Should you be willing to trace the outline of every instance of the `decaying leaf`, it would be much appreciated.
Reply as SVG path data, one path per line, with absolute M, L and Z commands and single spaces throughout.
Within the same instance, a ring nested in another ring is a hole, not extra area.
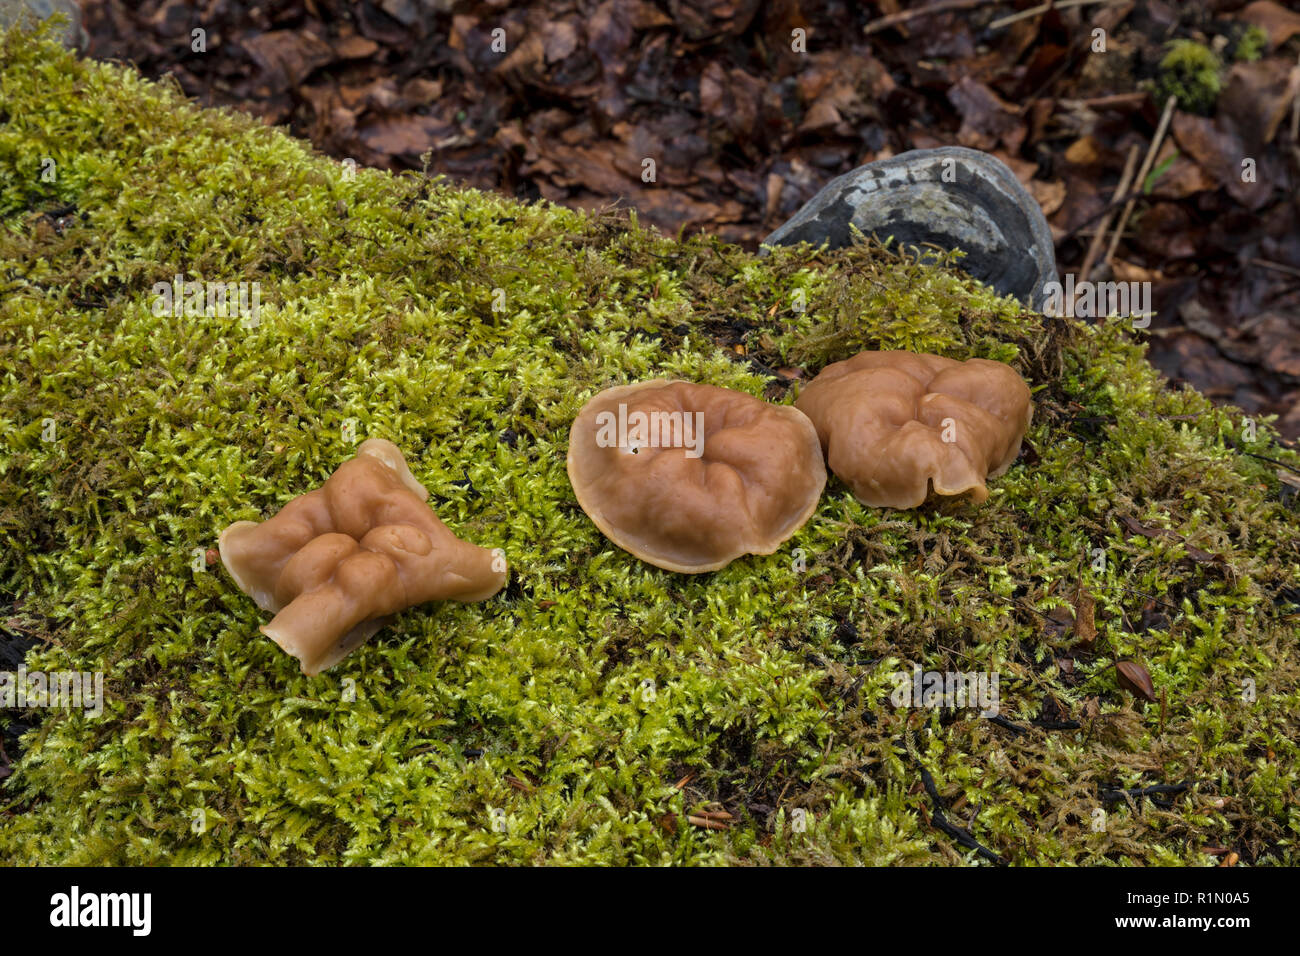
M 1077 594 L 1075 602 L 1073 634 L 1084 649 L 1090 649 L 1095 642 L 1097 634 L 1094 618 L 1095 610 L 1095 599 L 1086 589 L 1080 588 Z
M 1136 696 L 1153 703 L 1157 700 L 1155 689 L 1150 674 L 1144 666 L 1133 661 L 1118 661 L 1115 665 L 1117 680 L 1120 687 Z
M 1168 529 L 1146 526 L 1132 516 L 1122 515 L 1118 519 L 1131 533 L 1148 538 L 1168 538 L 1182 543 L 1189 559 L 1197 563 L 1224 563 L 1226 559 L 1221 555 L 1212 553 L 1188 544 L 1182 536 Z

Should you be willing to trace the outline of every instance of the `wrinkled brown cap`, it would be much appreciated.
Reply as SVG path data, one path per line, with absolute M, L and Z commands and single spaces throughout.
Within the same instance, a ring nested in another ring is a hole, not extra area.
M 480 601 L 498 592 L 506 580 L 505 561 L 498 553 L 458 539 L 425 504 L 429 492 L 412 476 L 399 448 L 384 439 L 369 439 L 361 445 L 355 458 L 343 463 L 320 488 L 290 501 L 272 518 L 262 523 L 241 521 L 228 526 L 218 539 L 222 562 L 241 589 L 275 617 L 260 630 L 301 663 L 303 673 L 312 675 L 328 669 L 383 627 L 389 614 L 432 600 Z
M 738 391 L 682 381 L 656 380 L 601 391 L 584 406 L 571 426 L 567 471 L 581 507 L 611 541 L 645 561 L 671 571 L 694 573 L 718 570 L 743 553 L 771 554 L 803 525 L 815 509 L 827 477 L 815 429 L 802 413 L 788 406 L 775 406 Z
M 912 508 L 925 501 L 932 481 L 934 491 L 942 496 L 969 493 L 974 501 L 983 502 L 989 496 L 984 479 L 1002 475 L 1016 458 L 1033 413 L 1029 386 L 1005 363 L 979 359 L 962 362 L 934 355 L 895 351 L 868 351 L 826 367 L 803 391 L 795 404 L 814 422 L 831 470 L 848 485 L 857 499 L 872 507 Z

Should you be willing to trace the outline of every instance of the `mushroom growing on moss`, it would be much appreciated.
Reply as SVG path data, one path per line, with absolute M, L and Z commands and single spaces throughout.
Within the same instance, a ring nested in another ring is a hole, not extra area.
M 457 538 L 427 506 L 428 492 L 411 473 L 399 448 L 384 439 L 364 441 L 354 458 L 342 464 L 320 488 L 296 498 L 266 522 L 236 521 L 218 539 L 221 560 L 239 587 L 275 618 L 259 630 L 300 661 L 303 673 L 313 675 L 328 669 L 373 635 L 399 610 L 433 600 L 481 601 L 500 591 L 506 579 L 505 561 L 498 550 L 487 550 Z
M 580 505 L 609 540 L 643 560 L 667 570 L 694 574 L 720 569 L 742 554 L 771 554 L 806 522 L 816 507 L 827 477 L 815 428 L 803 413 L 791 407 L 772 405 L 739 391 L 682 381 L 654 380 L 605 390 L 586 403 L 572 425 L 566 468 Z
M 1032 417 L 1031 391 L 1018 374 L 1004 363 L 977 358 L 962 362 L 940 356 L 899 351 L 867 351 L 825 368 L 803 391 L 795 405 L 813 421 L 832 472 L 846 483 L 860 502 L 874 507 L 912 508 L 924 502 L 931 487 L 939 495 L 969 494 L 976 503 L 987 500 L 986 478 L 1003 475 L 1019 453 L 1021 442 Z

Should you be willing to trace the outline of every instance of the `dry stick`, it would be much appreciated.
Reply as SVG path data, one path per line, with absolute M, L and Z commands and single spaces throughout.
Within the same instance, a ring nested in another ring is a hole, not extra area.
M 1072 228 L 1066 231 L 1057 243 L 1059 245 L 1066 241 L 1085 234 L 1085 230 L 1108 214 L 1117 210 L 1127 202 L 1140 198 L 1141 194 L 1139 190 L 1130 189 L 1128 193 L 1113 198 L 1106 206 L 1094 213 Z
M 1053 721 L 1036 718 L 1029 721 L 1033 726 L 1046 731 L 1076 730 L 1081 728 L 1081 724 L 1077 721 L 1072 720 L 1060 721 Z M 1008 730 L 1018 737 L 1030 733 L 1029 729 L 1013 722 L 1004 717 L 998 715 L 986 719 L 996 725 Z
M 1068 107 L 1072 104 L 1076 104 L 1093 109 L 1105 109 L 1113 107 L 1139 106 L 1148 98 L 1148 92 L 1139 92 L 1120 94 L 1114 94 L 1090 98 L 1077 99 L 1062 98 L 1059 102 Z
M 1034 105 L 1040 99 L 1040 95 L 1050 89 L 1065 73 L 1074 68 L 1079 54 L 1073 53 L 1065 58 L 1061 64 L 1015 111 L 1017 115 L 1024 116 Z
M 863 34 L 868 35 L 905 23 L 922 16 L 962 10 L 974 9 L 981 6 L 994 5 L 1007 2 L 1007 0 L 941 0 L 925 7 L 905 10 L 879 18 L 866 25 Z
M 1139 799 L 1143 797 L 1157 798 L 1163 796 L 1171 796 L 1180 794 L 1188 790 L 1190 785 L 1187 781 L 1179 784 L 1165 784 L 1131 789 L 1109 788 L 1101 788 L 1100 797 L 1104 802 L 1111 803 L 1124 801 L 1128 798 Z
M 1059 10 L 1102 3 L 1110 5 L 1116 4 L 1119 0 L 1058 0 L 1054 3 L 1050 2 L 1003 17 L 989 24 L 989 29 L 999 29 L 1019 21 L 1048 13 L 1053 9 Z
M 933 777 L 921 761 L 918 753 L 921 741 L 919 732 L 914 731 L 912 737 L 914 748 L 908 748 L 905 736 L 903 754 L 911 757 L 921 776 L 923 786 L 932 803 L 933 811 L 930 821 L 936 828 L 952 837 L 961 845 L 973 850 L 980 856 L 999 865 L 1006 865 L 1007 861 L 999 855 L 980 844 L 970 832 L 950 822 L 946 815 L 947 809 L 938 790 Z
M 1300 269 L 1282 264 L 1259 258 L 1251 258 L 1248 263 L 1261 267 L 1274 270 L 1296 277 L 1300 277 Z
M 1093 585 L 1096 589 L 1116 589 L 1143 596 L 1156 603 L 1174 610 L 1178 610 L 1178 607 L 1168 602 L 1163 601 L 1146 592 L 1121 586 Z
M 1135 182 L 1144 185 L 1172 117 L 1178 98 L 1172 94 L 1167 100 L 1157 129 Z M 1118 245 L 1136 204 L 1136 198 L 1125 206 L 1113 237 L 1107 251 L 1106 258 L 1107 263 L 1112 262 Z
M 1113 217 L 1113 206 L 1116 200 L 1125 195 L 1129 190 L 1138 159 L 1139 149 L 1137 145 L 1132 145 L 1129 151 L 1121 178 L 1112 196 L 1112 207 L 1108 209 L 1090 243 L 1080 273 L 1080 280 L 1088 282 Z
M 1016 724 L 1008 719 L 1000 715 L 996 715 L 987 719 L 994 724 L 1010 731 L 1017 737 L 1027 734 L 1029 730 Z

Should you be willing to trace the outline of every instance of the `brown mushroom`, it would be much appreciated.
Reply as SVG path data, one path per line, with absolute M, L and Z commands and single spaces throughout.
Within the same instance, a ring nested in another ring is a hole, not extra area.
M 1031 393 L 1022 378 L 1005 363 L 981 359 L 959 361 L 935 355 L 895 351 L 868 351 L 826 367 L 801 393 L 795 405 L 814 422 L 832 472 L 845 482 L 860 502 L 875 507 L 911 508 L 925 502 L 932 482 L 934 492 L 941 495 L 969 494 L 974 501 L 983 502 L 988 496 L 985 479 L 1003 474 L 1019 454 L 1021 442 L 1032 417 Z
M 480 601 L 498 592 L 506 580 L 505 562 L 499 550 L 489 550 L 458 539 L 427 506 L 428 491 L 413 477 L 399 448 L 384 439 L 366 440 L 354 458 L 344 462 L 320 488 L 296 498 L 266 522 L 237 521 L 225 529 L 218 540 L 221 560 L 241 590 L 276 617 L 259 629 L 300 662 L 303 673 L 313 675 L 331 667 L 374 634 L 399 610 L 432 600 Z
M 815 509 L 827 477 L 815 429 L 803 414 L 792 407 L 772 405 L 739 391 L 682 381 L 655 380 L 604 390 L 586 403 L 572 424 L 567 462 L 568 473 L 580 505 L 609 540 L 643 560 L 670 571 L 694 573 L 718 570 L 745 553 L 771 554 L 804 524 Z

